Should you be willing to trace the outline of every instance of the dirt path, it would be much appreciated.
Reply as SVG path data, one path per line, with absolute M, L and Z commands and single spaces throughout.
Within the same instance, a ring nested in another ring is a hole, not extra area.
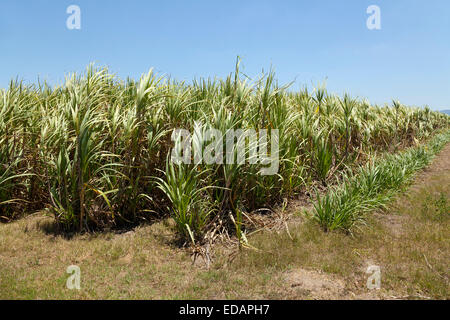
M 433 162 L 419 173 L 417 175 L 413 183 L 409 189 L 413 191 L 420 189 L 423 185 L 431 182 L 436 179 L 436 176 L 444 175 L 449 173 L 450 169 L 450 142 L 443 149 L 433 160 Z M 450 180 L 446 182 L 450 185 Z

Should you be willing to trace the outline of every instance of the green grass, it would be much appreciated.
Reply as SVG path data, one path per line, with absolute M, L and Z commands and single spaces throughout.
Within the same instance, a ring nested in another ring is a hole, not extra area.
M 365 221 L 364 217 L 366 213 L 383 207 L 396 193 L 401 188 L 410 180 L 415 172 L 424 167 L 431 161 L 435 154 L 441 150 L 445 144 L 450 141 L 450 132 L 445 132 L 435 136 L 424 146 L 409 149 L 399 154 L 389 155 L 375 162 L 371 162 L 360 168 L 352 177 L 346 177 L 344 183 L 330 190 L 323 196 L 318 195 L 318 199 L 314 206 L 313 217 L 322 227 L 325 231 L 342 230 L 349 232 Z

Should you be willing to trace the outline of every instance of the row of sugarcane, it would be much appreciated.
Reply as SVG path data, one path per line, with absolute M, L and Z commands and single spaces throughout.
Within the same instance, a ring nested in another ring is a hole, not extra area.
M 426 108 L 409 108 L 397 102 L 380 107 L 346 95 L 342 97 L 329 94 L 322 85 L 309 92 L 306 88 L 294 93 L 288 86 L 278 86 L 272 71 L 252 81 L 241 76 L 237 62 L 236 70 L 225 79 L 199 79 L 191 83 L 179 82 L 152 72 L 143 75 L 140 80 L 120 80 L 105 69 L 90 65 L 82 75 L 70 74 L 62 85 L 53 88 L 44 83 L 29 85 L 12 80 L 8 88 L 0 91 L 0 219 L 6 221 L 45 208 L 54 215 L 58 226 L 65 231 L 83 231 L 132 225 L 170 215 L 175 221 L 181 238 L 199 241 L 219 220 L 230 233 L 242 233 L 242 216 L 263 212 L 278 204 L 282 199 L 333 184 L 340 175 L 384 152 L 395 152 L 426 139 L 439 129 L 450 127 L 450 117 Z M 231 130 L 243 129 L 266 130 L 271 137 L 277 129 L 279 167 L 276 174 L 260 175 L 261 163 L 175 163 L 169 158 L 174 145 L 172 134 L 178 127 L 192 132 L 192 144 L 203 144 L 195 133 L 209 128 L 217 130 L 225 136 Z

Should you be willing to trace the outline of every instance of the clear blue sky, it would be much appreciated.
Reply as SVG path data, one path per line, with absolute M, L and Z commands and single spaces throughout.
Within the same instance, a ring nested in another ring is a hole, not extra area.
M 190 80 L 195 77 L 210 76 L 224 77 L 233 70 L 236 56 L 240 55 L 243 59 L 244 72 L 253 77 L 273 66 L 281 83 L 297 80 L 293 89 L 327 79 L 328 90 L 338 93 L 348 92 L 356 96 L 368 98 L 372 103 L 390 102 L 393 97 L 408 105 L 429 105 L 435 109 L 450 108 L 450 1 L 446 0 L 386 0 L 248 1 L 187 0 L 183 1 L 93 0 L 28 0 L 1 0 L 0 8 L 0 87 L 6 87 L 10 79 L 17 77 L 33 83 L 39 77 L 55 84 L 62 80 L 65 73 L 73 71 L 83 71 L 89 62 L 106 65 L 121 77 L 137 77 L 151 67 L 160 72 L 182 80 Z M 66 29 L 67 7 L 73 3 L 81 8 L 81 30 Z M 381 9 L 381 30 L 367 30 L 366 23 L 368 16 L 366 10 L 369 5 L 378 5 Z

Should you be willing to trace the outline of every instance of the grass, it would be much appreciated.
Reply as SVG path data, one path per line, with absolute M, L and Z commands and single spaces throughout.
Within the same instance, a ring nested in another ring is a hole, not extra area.
M 403 185 L 409 181 L 414 173 L 428 164 L 437 152 L 441 150 L 446 143 L 450 141 L 450 132 L 444 132 L 433 137 L 427 145 L 409 149 L 399 154 L 394 155 L 390 154 L 375 162 L 371 162 L 358 170 L 353 176 L 344 178 L 344 182 L 338 186 L 326 192 L 324 196 L 318 195 L 318 199 L 314 206 L 313 217 L 323 228 L 325 231 L 342 230 L 350 232 L 359 223 L 364 222 L 364 214 L 378 208 L 382 208 L 389 200 Z
M 229 248 L 217 247 L 215 261 L 208 271 L 200 264 L 191 265 L 188 252 L 175 246 L 176 237 L 175 224 L 171 219 L 149 225 L 140 226 L 128 233 L 118 234 L 107 232 L 96 234 L 75 234 L 69 239 L 51 234 L 52 219 L 36 215 L 0 226 L 0 298 L 25 299 L 94 299 L 113 299 L 117 298 L 148 299 L 160 298 L 167 299 L 304 299 L 327 298 L 363 299 L 384 298 L 426 298 L 449 299 L 450 295 L 448 262 L 450 249 L 449 245 L 450 223 L 448 209 L 450 202 L 450 179 L 449 146 L 447 146 L 431 165 L 417 176 L 414 183 L 401 195 L 390 201 L 384 209 L 369 216 L 369 224 L 350 237 L 340 232 L 323 233 L 318 224 L 310 220 L 289 224 L 289 231 L 267 232 L 252 235 L 249 240 L 259 251 L 244 249 L 231 260 Z M 382 274 L 381 290 L 370 291 L 364 286 L 368 275 L 364 272 L 369 264 L 380 265 Z M 81 267 L 81 291 L 65 289 L 66 269 L 71 263 Z M 297 273 L 303 275 L 302 279 L 309 278 L 311 283 L 300 282 L 293 275 Z M 312 284 L 316 282 L 329 287 L 320 289 Z

